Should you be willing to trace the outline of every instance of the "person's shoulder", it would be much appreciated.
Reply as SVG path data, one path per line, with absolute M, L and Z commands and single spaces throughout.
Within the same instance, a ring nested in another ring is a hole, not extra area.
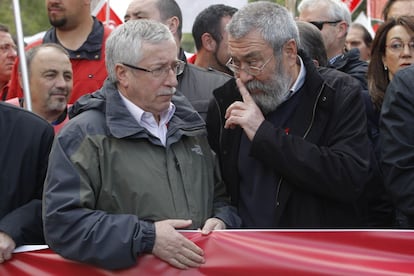
M 358 80 L 357 80 L 353 77 L 347 73 L 338 70 L 333 68 L 324 67 L 320 67 L 319 66 L 318 71 L 322 77 L 326 82 L 332 86 L 337 87 L 339 87 L 343 85 L 346 86 L 360 86 Z
M 223 80 L 223 83 L 232 78 L 233 77 L 229 75 L 219 71 L 212 69 L 208 69 L 188 63 L 186 65 L 191 72 L 196 75 L 201 76 L 204 78 L 215 79 Z
M 34 124 L 43 125 L 49 125 L 49 123 L 45 120 L 36 114 L 27 110 L 9 103 L 4 102 L 0 102 L 0 111 L 3 118 L 8 117 L 12 120 L 13 118 L 26 120 Z
M 399 78 L 409 80 L 409 79 L 414 77 L 414 65 L 411 65 L 411 66 L 404 68 L 396 72 L 394 78 Z
M 0 102 L 0 111 L 1 123 L 4 127 L 11 126 L 22 130 L 26 133 L 40 133 L 45 132 L 53 135 L 54 131 L 53 128 L 46 120 L 34 113 L 19 107 L 4 102 Z

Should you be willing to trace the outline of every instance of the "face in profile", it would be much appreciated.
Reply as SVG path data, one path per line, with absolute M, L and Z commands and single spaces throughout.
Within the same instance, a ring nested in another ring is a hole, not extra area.
M 365 61 L 369 61 L 370 59 L 370 52 L 371 50 L 364 40 L 364 32 L 360 28 L 354 27 L 350 27 L 347 35 L 345 45 L 347 49 L 348 50 L 349 50 L 353 48 L 358 48 L 360 53 L 360 59 Z
M 3 83 L 7 83 L 10 79 L 13 66 L 14 63 L 17 56 L 16 46 L 10 34 L 9 33 L 0 31 L 0 84 Z M 0 87 L 1 89 L 1 84 Z

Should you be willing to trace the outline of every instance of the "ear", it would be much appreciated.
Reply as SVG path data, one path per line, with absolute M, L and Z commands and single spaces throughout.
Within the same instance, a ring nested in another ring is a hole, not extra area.
M 283 52 L 289 57 L 293 57 L 296 62 L 297 54 L 297 45 L 295 40 L 293 39 L 289 39 L 285 44 L 283 48 Z
M 282 53 L 286 58 L 286 64 L 288 67 L 293 66 L 296 64 L 297 60 L 297 45 L 294 39 L 289 39 L 291 40 L 287 41 L 283 47 L 283 51 Z
M 216 46 L 217 44 L 213 37 L 212 37 L 210 33 L 204 33 L 201 37 L 202 44 L 205 49 L 210 52 L 214 52 L 216 50 Z
M 342 21 L 338 23 L 339 32 L 338 33 L 338 37 L 342 38 L 345 37 L 346 37 L 349 27 L 347 23 L 344 21 Z
M 128 70 L 124 66 L 120 64 L 116 64 L 115 67 L 115 71 L 116 77 L 120 86 L 127 88 L 129 85 L 129 79 L 127 75 Z
M 180 24 L 178 17 L 174 16 L 168 19 L 167 18 L 166 24 L 171 32 L 174 36 L 177 34 L 179 24 Z

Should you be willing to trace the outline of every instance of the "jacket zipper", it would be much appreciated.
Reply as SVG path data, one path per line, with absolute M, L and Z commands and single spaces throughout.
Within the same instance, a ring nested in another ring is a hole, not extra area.
M 313 126 L 316 113 L 316 109 L 319 101 L 319 99 L 325 86 L 325 82 L 324 82 L 319 92 L 318 91 L 318 95 L 313 107 L 312 116 L 311 121 L 307 129 L 302 137 L 304 139 L 306 138 Z M 280 204 L 279 198 L 280 188 L 282 184 L 283 178 L 284 177 L 280 177 L 280 179 L 278 183 L 276 194 L 276 208 L 278 208 Z M 325 100 L 327 99 L 322 99 Z

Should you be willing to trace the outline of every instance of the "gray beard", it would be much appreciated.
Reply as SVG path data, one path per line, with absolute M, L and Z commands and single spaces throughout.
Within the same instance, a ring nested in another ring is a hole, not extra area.
M 270 80 L 264 83 L 257 80 L 252 80 L 246 84 L 246 88 L 250 91 L 255 90 L 259 90 L 263 93 L 255 93 L 251 94 L 252 97 L 264 115 L 265 115 L 277 109 L 278 106 L 285 101 L 289 92 L 291 82 L 291 78 L 283 69 L 280 65 L 276 67 L 276 72 Z

